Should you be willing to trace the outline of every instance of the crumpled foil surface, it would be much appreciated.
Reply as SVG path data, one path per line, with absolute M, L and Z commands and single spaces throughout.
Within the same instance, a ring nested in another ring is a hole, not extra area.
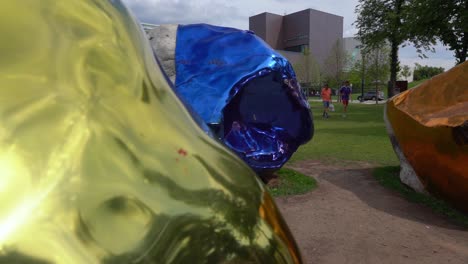
M 175 90 L 177 94 L 210 126 L 216 131 L 216 135 L 256 171 L 278 169 L 288 160 L 301 144 L 308 142 L 313 136 L 313 123 L 308 103 L 296 79 L 295 73 L 288 61 L 252 32 L 237 29 L 201 24 L 193 24 L 178 26 L 175 54 L 176 72 Z
M 395 96 L 387 103 L 387 115 L 395 134 L 398 143 L 406 158 L 413 168 L 426 190 L 436 196 L 444 198 L 461 209 L 468 212 L 468 68 L 468 61 L 440 75 L 436 76 L 417 87 Z
M 0 11 L 0 148 L 0 263 L 288 263 L 300 263 L 301 259 L 295 242 L 271 198 L 253 172 L 236 156 L 204 132 L 176 96 L 156 63 L 141 29 L 120 1 L 82 0 L 78 1 L 25 0 L 3 2 Z

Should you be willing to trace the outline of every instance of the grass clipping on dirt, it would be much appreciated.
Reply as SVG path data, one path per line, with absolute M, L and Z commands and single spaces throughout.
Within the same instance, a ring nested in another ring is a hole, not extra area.
M 317 183 L 315 179 L 309 176 L 300 173 L 294 170 L 286 168 L 282 168 L 278 172 L 274 173 L 279 177 L 275 179 L 276 184 L 267 185 L 270 192 L 274 197 L 292 195 L 297 195 L 306 193 L 316 188 L 317 187 Z
M 468 226 L 468 215 L 462 213 L 455 209 L 451 205 L 444 201 L 431 196 L 416 192 L 407 186 L 401 183 L 399 176 L 399 172 L 400 168 L 397 166 L 390 166 L 386 167 L 377 168 L 373 171 L 373 175 L 379 183 L 388 188 L 398 192 L 403 195 L 404 198 L 412 202 L 419 203 L 427 206 L 437 213 L 444 215 L 456 222 L 464 226 Z

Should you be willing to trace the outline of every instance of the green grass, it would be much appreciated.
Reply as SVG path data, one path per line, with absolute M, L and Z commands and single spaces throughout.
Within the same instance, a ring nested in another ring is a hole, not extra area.
M 413 88 L 422 83 L 428 80 L 429 79 L 425 79 L 421 80 L 415 81 L 409 83 L 408 85 L 408 89 L 409 89 Z
M 436 198 L 416 192 L 400 182 L 398 175 L 399 169 L 399 160 L 394 152 L 386 131 L 383 119 L 383 105 L 349 104 L 347 118 L 342 117 L 342 105 L 334 101 L 336 111 L 331 113 L 331 119 L 322 119 L 322 102 L 311 102 L 315 128 L 315 134 L 312 140 L 305 145 L 301 146 L 291 159 L 290 163 L 308 159 L 319 160 L 323 162 L 338 163 L 358 161 L 366 161 L 375 165 L 374 177 L 384 186 L 402 194 L 409 201 L 426 205 L 436 212 L 442 214 L 463 225 L 468 226 L 468 215 L 459 212 L 445 202 Z
M 290 195 L 294 195 L 303 194 L 312 190 L 317 187 L 317 183 L 315 179 L 288 168 L 282 168 L 276 173 L 279 177 L 278 178 L 279 182 L 279 186 L 275 188 L 269 188 L 270 192 L 274 197 Z
M 373 171 L 373 175 L 379 183 L 388 188 L 398 192 L 404 197 L 411 202 L 423 204 L 431 208 L 435 212 L 444 215 L 458 223 L 468 228 L 468 216 L 456 210 L 452 206 L 445 202 L 434 197 L 416 192 L 411 189 L 405 185 L 400 182 L 399 175 L 399 166 L 389 166 L 387 167 L 381 167 L 377 168 Z
M 350 104 L 348 108 L 348 113 L 345 119 L 341 115 L 343 109 L 341 104 L 334 102 L 336 111 L 330 113 L 330 119 L 322 119 L 322 103 L 318 102 L 311 102 L 315 128 L 315 133 L 313 139 L 308 143 L 300 147 L 290 160 L 293 163 L 298 161 L 307 159 L 328 160 L 339 160 L 366 161 L 385 166 L 396 166 L 400 163 L 394 153 L 389 139 L 387 135 L 383 118 L 383 105 L 378 105 Z

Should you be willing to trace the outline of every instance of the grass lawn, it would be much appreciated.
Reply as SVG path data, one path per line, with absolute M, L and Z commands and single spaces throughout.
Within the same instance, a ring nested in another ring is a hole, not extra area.
M 330 112 L 330 119 L 322 119 L 322 103 L 318 102 L 311 102 L 311 106 L 314 118 L 315 132 L 313 139 L 307 144 L 300 147 L 289 162 L 293 162 L 306 159 L 335 160 L 346 160 L 367 161 L 384 166 L 396 166 L 400 163 L 393 151 L 391 144 L 388 138 L 383 120 L 383 105 L 350 104 L 348 108 L 348 113 L 346 119 L 341 116 L 343 108 L 341 104 L 334 102 L 336 112 Z
M 334 102 L 336 111 L 331 113 L 331 117 L 327 119 L 322 119 L 322 102 L 311 102 L 311 108 L 313 113 L 315 129 L 314 137 L 308 144 L 301 146 L 291 159 L 290 163 L 307 159 L 321 160 L 322 162 L 365 161 L 375 164 L 376 168 L 373 173 L 374 177 L 384 186 L 398 192 L 409 201 L 423 204 L 461 224 L 468 226 L 468 215 L 459 212 L 448 204 L 436 198 L 415 192 L 400 182 L 399 177 L 399 160 L 394 152 L 386 132 L 383 116 L 384 105 L 349 104 L 347 117 L 342 117 L 342 105 Z
M 422 83 L 428 80 L 429 79 L 425 79 L 421 80 L 415 81 L 409 83 L 408 85 L 408 89 L 409 89 L 413 88 Z
M 322 102 L 311 102 L 311 107 L 313 114 L 315 129 L 315 133 L 313 138 L 308 144 L 301 146 L 293 156 L 289 162 L 292 163 L 296 161 L 307 159 L 318 159 L 316 160 L 335 162 L 340 160 L 353 161 L 367 161 L 384 166 L 398 166 L 399 162 L 393 151 L 391 144 L 386 133 L 383 118 L 383 105 L 371 105 L 351 104 L 348 109 L 349 111 L 346 118 L 342 118 L 341 114 L 343 107 L 338 103 L 334 103 L 336 111 L 331 113 L 329 119 L 322 119 Z M 303 189 L 304 177 L 310 178 L 292 170 L 283 168 L 278 172 L 280 185 L 278 188 L 269 188 L 272 195 L 277 196 L 301 194 L 311 190 L 316 186 L 315 179 L 313 184 L 307 183 Z
M 286 168 L 282 168 L 276 173 L 278 176 L 279 184 L 278 186 L 269 188 L 271 194 L 275 197 L 279 196 L 303 194 L 316 188 L 317 187 L 317 183 L 315 179 L 311 177 L 302 174 L 294 170 Z

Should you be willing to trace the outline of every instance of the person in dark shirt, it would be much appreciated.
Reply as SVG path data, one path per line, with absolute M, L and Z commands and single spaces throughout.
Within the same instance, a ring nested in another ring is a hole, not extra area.
M 343 110 L 343 117 L 346 117 L 347 109 L 349 102 L 349 101 L 351 98 L 352 89 L 351 89 L 349 81 L 345 81 L 344 86 L 342 86 L 339 92 L 340 92 L 341 101 L 342 101 L 344 107 Z

